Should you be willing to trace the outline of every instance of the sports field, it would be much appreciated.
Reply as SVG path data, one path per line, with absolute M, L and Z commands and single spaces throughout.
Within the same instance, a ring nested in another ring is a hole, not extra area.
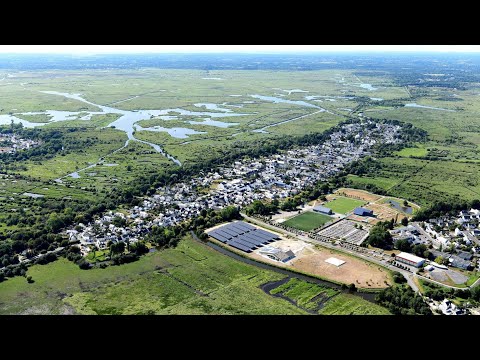
M 329 208 L 336 213 L 345 214 L 352 211 L 357 207 L 364 205 L 366 202 L 359 200 L 339 196 L 331 195 L 332 200 L 325 203 L 322 205 Z
M 312 212 L 305 212 L 290 219 L 284 222 L 285 225 L 301 230 L 305 231 L 309 231 L 319 227 L 332 220 L 333 219 L 329 216 Z

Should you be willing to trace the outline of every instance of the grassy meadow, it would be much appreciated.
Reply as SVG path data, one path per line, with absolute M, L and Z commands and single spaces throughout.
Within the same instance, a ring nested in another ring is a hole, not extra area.
M 214 250 L 187 237 L 174 249 L 157 251 L 144 256 L 136 262 L 102 269 L 80 270 L 78 266 L 62 258 L 48 265 L 35 265 L 29 268 L 27 274 L 33 277 L 34 283 L 29 284 L 24 277 L 11 278 L 0 284 L 0 314 L 308 314 L 305 310 L 290 303 L 284 299 L 278 298 L 265 293 L 259 286 L 265 283 L 282 279 L 283 275 L 245 264 L 219 253 Z M 297 280 L 297 290 L 289 289 L 287 295 L 298 300 L 303 305 L 320 293 L 333 294 L 335 290 L 321 287 Z M 366 305 L 376 309 L 376 305 L 366 302 Z M 358 303 L 357 297 L 352 297 L 351 302 Z M 302 291 L 306 288 L 311 288 L 307 294 Z
M 309 231 L 319 227 L 332 220 L 332 218 L 326 215 L 321 214 L 312 212 L 306 212 L 289 219 L 283 223 L 286 225 L 304 231 Z

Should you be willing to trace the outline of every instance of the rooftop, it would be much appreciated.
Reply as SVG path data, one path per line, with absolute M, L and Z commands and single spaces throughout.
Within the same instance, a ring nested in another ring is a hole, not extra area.
M 396 257 L 399 257 L 403 259 L 417 263 L 421 261 L 424 261 L 425 259 L 409 253 L 403 252 L 399 253 L 401 254 L 396 255 Z

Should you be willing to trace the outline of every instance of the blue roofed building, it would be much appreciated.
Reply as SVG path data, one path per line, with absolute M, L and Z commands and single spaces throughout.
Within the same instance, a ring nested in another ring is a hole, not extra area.
M 354 213 L 355 215 L 364 216 L 373 216 L 373 210 L 366 209 L 361 207 L 358 207 L 354 209 Z
M 333 214 L 332 210 L 329 208 L 321 206 L 315 206 L 313 209 L 313 211 L 324 214 L 329 215 Z

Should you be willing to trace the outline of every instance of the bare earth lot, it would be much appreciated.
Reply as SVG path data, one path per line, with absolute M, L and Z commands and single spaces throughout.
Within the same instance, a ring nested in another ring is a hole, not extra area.
M 359 259 L 335 252 L 328 249 L 318 248 L 314 245 L 299 240 L 283 239 L 268 245 L 286 250 L 292 250 L 295 254 L 295 258 L 285 263 L 281 263 L 270 259 L 259 254 L 257 250 L 247 255 L 261 261 L 273 263 L 277 265 L 295 269 L 308 273 L 347 284 L 354 283 L 357 287 L 370 288 L 386 288 L 391 282 L 387 271 L 376 265 L 365 262 Z M 346 263 L 338 267 L 324 261 L 331 257 L 342 260 Z
M 353 198 L 370 202 L 373 202 L 378 200 L 382 198 L 382 196 L 370 193 L 366 191 L 362 190 L 347 188 L 340 188 L 335 192 L 337 195 L 341 195 Z

